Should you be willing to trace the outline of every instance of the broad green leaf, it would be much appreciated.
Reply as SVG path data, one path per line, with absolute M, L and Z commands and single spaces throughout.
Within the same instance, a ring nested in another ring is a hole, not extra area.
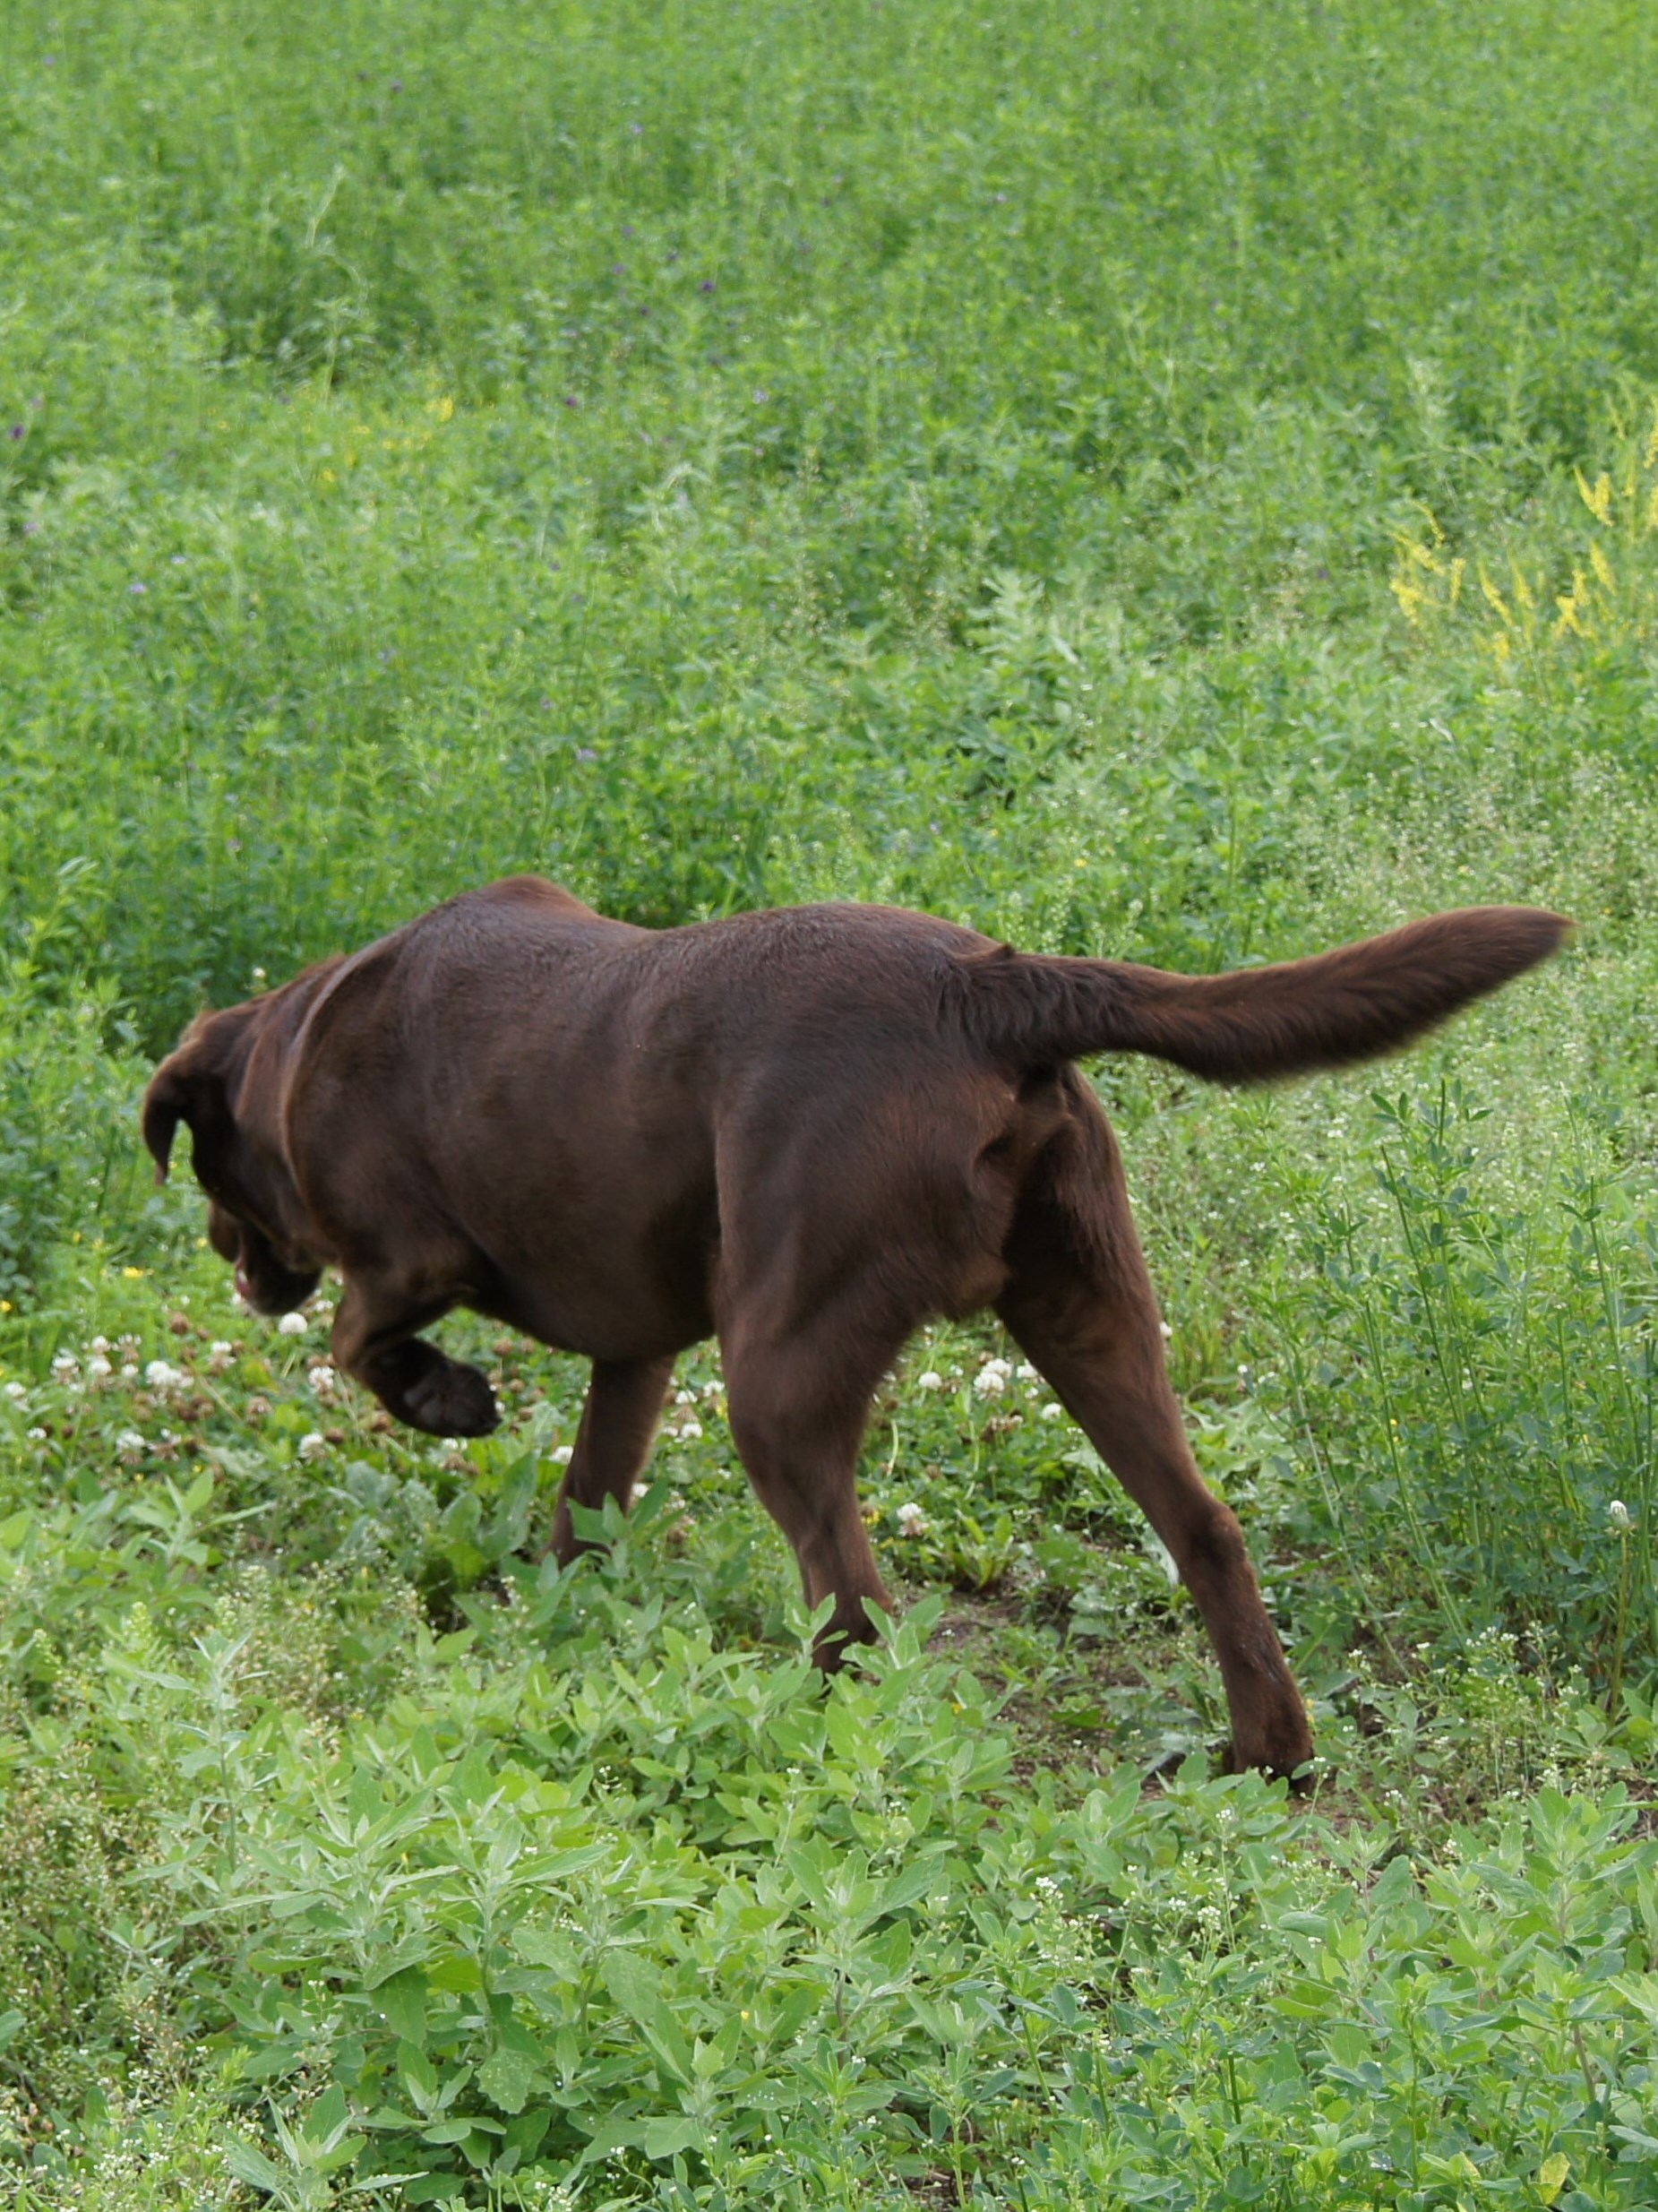
M 522 2111 L 537 2069 L 537 2061 L 521 2051 L 499 2046 L 478 2069 L 477 2082 L 482 2092 L 505 2113 L 515 2114 Z

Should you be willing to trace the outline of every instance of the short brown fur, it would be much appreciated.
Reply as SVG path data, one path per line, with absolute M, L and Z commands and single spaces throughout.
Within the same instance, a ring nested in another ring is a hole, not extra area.
M 554 1551 L 574 1556 L 570 1504 L 626 1503 L 649 1450 L 677 1353 L 712 1333 L 721 1341 L 733 1436 L 757 1491 L 795 1548 L 809 1602 L 835 1601 L 820 1648 L 825 1665 L 872 1631 L 865 1601 L 889 1605 L 855 1498 L 855 1460 L 872 1390 L 920 1323 L 992 1306 L 1158 1530 L 1203 1614 L 1226 1682 L 1235 1763 L 1293 1773 L 1311 1752 L 1306 1713 L 1260 1598 L 1236 1519 L 1199 1478 L 1164 1371 L 1157 1308 L 1129 1211 L 1116 1141 L 1074 1058 L 1112 1049 L 1155 1054 L 1213 1080 L 1255 1080 L 1340 1064 L 1394 1048 L 1551 953 L 1569 925 L 1532 908 L 1468 909 L 1293 964 L 1195 979 L 1107 960 L 1027 958 L 962 927 L 894 908 L 840 904 L 761 913 L 657 933 L 602 917 L 553 884 L 520 876 L 454 899 L 349 959 L 326 961 L 260 1000 L 198 1018 L 149 1086 L 143 1132 L 163 1176 L 178 1122 L 190 1125 L 212 1241 L 258 1310 L 288 1310 L 333 1265 L 345 1285 L 332 1332 L 335 1359 L 401 1420 L 436 1434 L 482 1434 L 499 1418 L 486 1379 L 417 1333 L 461 1304 L 592 1361 L 591 1387 L 555 1517 Z

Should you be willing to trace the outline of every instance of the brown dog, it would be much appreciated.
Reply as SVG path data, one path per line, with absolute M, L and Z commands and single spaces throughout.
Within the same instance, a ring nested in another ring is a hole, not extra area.
M 1226 1682 L 1235 1762 L 1292 1773 L 1310 1755 L 1309 1726 L 1231 1511 L 1206 1490 L 1185 1440 L 1111 1129 L 1073 1059 L 1112 1049 L 1154 1054 L 1211 1080 L 1247 1081 L 1338 1065 L 1394 1048 L 1552 952 L 1569 925 L 1548 912 L 1503 908 L 1452 912 L 1316 959 L 1199 979 L 1100 960 L 1032 957 L 923 915 L 850 903 L 759 913 L 657 933 L 606 919 L 547 882 L 522 876 L 458 898 L 352 957 L 324 961 L 260 1000 L 197 1018 L 148 1088 L 143 1134 L 164 1177 L 177 1122 L 190 1124 L 212 1243 L 259 1311 L 288 1311 L 334 1265 L 345 1285 L 331 1338 L 335 1359 L 401 1420 L 435 1434 L 482 1434 L 499 1419 L 488 1382 L 417 1333 L 461 1304 L 592 1361 L 591 1384 L 554 1522 L 560 1560 L 577 1551 L 568 1503 L 629 1502 L 680 1350 L 718 1333 L 735 1440 L 758 1493 L 795 1545 L 810 1604 L 834 1596 L 821 1657 L 872 1632 L 864 1600 L 889 1605 L 855 1499 L 855 1466 L 872 1390 L 918 1323 L 992 1306 L 1151 1520 L 1201 1609 Z

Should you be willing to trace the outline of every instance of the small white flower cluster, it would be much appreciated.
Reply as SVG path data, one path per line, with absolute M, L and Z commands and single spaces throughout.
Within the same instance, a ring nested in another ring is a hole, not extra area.
M 188 1374 L 161 1358 L 148 1363 L 144 1370 L 144 1381 L 147 1387 L 159 1396 L 166 1396 L 189 1384 L 191 1380 Z
M 124 1464 L 133 1465 L 141 1459 L 147 1448 L 146 1438 L 137 1430 L 128 1429 L 119 1433 L 115 1439 L 116 1456 Z
M 337 1405 L 339 1397 L 338 1374 L 331 1363 L 319 1357 L 312 1361 L 307 1370 L 307 1381 L 312 1390 L 321 1403 L 326 1406 Z
M 296 1449 L 298 1458 L 307 1462 L 314 1462 L 325 1457 L 330 1449 L 326 1437 L 319 1432 L 309 1432 L 301 1437 Z
M 27 1399 L 29 1393 L 26 1386 L 20 1381 L 9 1381 L 4 1386 L 4 1395 L 15 1403 L 21 1404 Z
M 208 1364 L 209 1372 L 215 1375 L 224 1373 L 234 1362 L 234 1349 L 232 1344 L 227 1340 L 213 1340 L 210 1344 Z
M 705 1432 L 693 1409 L 701 1402 L 711 1402 L 723 1397 L 724 1384 L 717 1379 L 702 1384 L 700 1390 L 692 1386 L 680 1387 L 674 1394 L 674 1407 L 685 1410 L 670 1416 L 664 1424 L 661 1433 L 666 1441 L 688 1442 L 700 1441 Z
M 916 1388 L 923 1392 L 933 1393 L 941 1391 L 945 1387 L 943 1375 L 934 1370 L 926 1370 L 916 1378 Z
M 293 1311 L 280 1316 L 276 1324 L 278 1333 L 287 1337 L 296 1337 L 305 1334 L 309 1326 L 307 1317 L 302 1312 Z
M 1620 1535 L 1628 1533 L 1634 1527 L 1634 1519 L 1627 1504 L 1619 1499 L 1614 1499 L 1609 1502 L 1607 1508 L 1608 1518 L 1615 1532 Z
M 573 1456 L 573 1449 L 571 1445 L 565 1444 L 555 1447 L 549 1456 L 553 1464 L 562 1467 L 568 1466 Z
M 924 1512 L 920 1504 L 912 1501 L 899 1505 L 896 1511 L 895 1519 L 898 1533 L 906 1537 L 914 1537 L 924 1534 L 928 1526 Z
M 985 1360 L 973 1381 L 972 1388 L 975 1395 L 987 1398 L 1002 1395 L 1006 1391 L 1009 1379 L 1013 1373 L 1012 1364 L 996 1357 L 990 1357 Z

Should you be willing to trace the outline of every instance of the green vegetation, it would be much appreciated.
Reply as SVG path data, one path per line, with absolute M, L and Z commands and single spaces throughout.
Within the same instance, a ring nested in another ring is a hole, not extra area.
M 193 2212 L 451 2201 L 488 2207 L 1443 2208 L 1658 2206 L 1658 1866 L 1649 1778 L 1658 1725 L 1658 286 L 1653 18 L 1622 3 L 962 7 L 950 0 L 608 6 L 363 0 L 325 10 L 13 0 L 0 103 L 0 2158 L 26 2212 Z M 133 1142 L 137 1090 L 183 1020 L 477 880 L 524 866 L 655 924 L 797 898 L 860 896 L 929 907 L 1037 946 L 1206 968 L 1304 951 L 1448 903 L 1530 899 L 1579 917 L 1577 950 L 1398 1066 L 1279 1094 L 1224 1095 L 1138 1063 L 1104 1066 L 1205 1468 L 1241 1512 L 1320 1729 L 1312 1802 L 1211 1769 L 1224 1717 L 1193 1612 L 1085 1443 L 985 1330 L 919 1340 L 874 1412 L 864 1496 L 911 1612 L 861 1677 L 813 1683 L 787 1556 L 736 1473 L 712 1354 L 688 1360 L 649 1493 L 611 1550 L 563 1579 L 537 1564 L 581 1386 L 575 1366 L 459 1319 L 514 1411 L 501 1436 L 460 1453 L 384 1428 L 327 1367 L 322 1316 L 286 1336 L 235 1311 L 186 1182 L 156 1192 Z

